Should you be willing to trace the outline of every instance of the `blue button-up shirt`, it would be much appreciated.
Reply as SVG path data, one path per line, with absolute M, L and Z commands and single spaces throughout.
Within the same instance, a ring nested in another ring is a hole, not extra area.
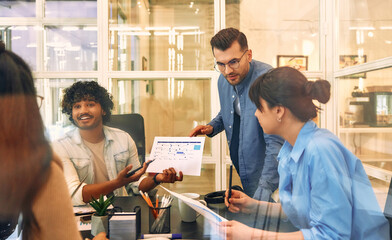
M 234 104 L 235 100 L 238 96 L 240 104 L 240 126 L 238 156 L 239 175 L 245 191 L 248 195 L 260 200 L 268 201 L 272 192 L 278 187 L 279 176 L 277 170 L 278 163 L 276 157 L 284 141 L 280 137 L 272 135 L 264 134 L 263 129 L 261 128 L 257 119 L 254 115 L 257 107 L 250 100 L 248 94 L 251 84 L 261 75 L 269 70 L 272 66 L 258 61 L 252 60 L 250 64 L 250 68 L 246 77 L 237 86 L 238 95 L 232 85 L 227 82 L 223 75 L 219 75 L 218 86 L 221 109 L 217 116 L 208 124 L 213 126 L 213 133 L 208 137 L 212 137 L 224 130 L 225 130 L 228 144 L 232 144 L 234 113 L 235 113 Z
M 343 146 L 339 139 L 326 129 L 319 129 L 313 121 L 308 121 L 301 130 L 293 148 L 289 143 L 285 142 L 278 156 L 280 177 L 279 192 L 282 208 L 294 226 L 301 230 L 305 239 L 351 239 L 355 240 L 366 239 L 372 239 L 376 240 L 389 239 L 389 225 L 378 204 L 370 182 L 359 159 Z

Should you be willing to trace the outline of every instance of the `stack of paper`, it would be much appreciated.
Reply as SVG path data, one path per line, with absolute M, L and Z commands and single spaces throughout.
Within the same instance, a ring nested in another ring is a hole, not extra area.
M 136 240 L 137 231 L 136 228 L 136 214 L 132 212 L 123 212 L 119 213 L 116 213 L 110 218 L 109 223 L 109 229 L 110 239 L 113 240 Z

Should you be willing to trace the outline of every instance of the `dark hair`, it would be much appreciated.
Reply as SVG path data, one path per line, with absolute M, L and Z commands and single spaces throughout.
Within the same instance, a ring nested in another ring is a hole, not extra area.
M 69 115 L 69 120 L 74 123 L 72 116 L 72 108 L 74 104 L 83 100 L 87 100 L 94 101 L 99 103 L 106 114 L 102 116 L 103 120 L 103 124 L 107 123 L 110 119 L 111 113 L 111 109 L 112 111 L 114 105 L 112 100 L 112 96 L 108 93 L 106 89 L 98 84 L 97 82 L 93 81 L 86 81 L 84 82 L 80 81 L 75 83 L 68 88 L 64 89 L 64 95 L 63 99 L 61 103 L 62 108 L 62 112 Z
M 315 99 L 322 103 L 327 103 L 330 97 L 330 84 L 327 80 L 308 81 L 306 77 L 299 71 L 290 67 L 278 67 L 269 71 L 257 78 L 250 88 L 249 93 L 249 97 L 259 110 L 263 110 L 259 99 L 261 98 L 265 100 L 270 108 L 280 105 L 288 108 L 300 121 L 305 122 L 316 117 L 320 108 L 314 105 L 312 99 Z
M 49 168 L 52 157 L 52 151 L 50 146 L 44 135 L 44 127 L 37 103 L 36 98 L 36 92 L 31 71 L 27 64 L 18 56 L 12 52 L 5 49 L 4 43 L 0 41 L 0 157 L 0 207 L 0 222 L 4 223 L 11 220 L 17 219 L 21 213 L 23 216 L 23 239 L 31 238 L 31 232 L 40 230 L 32 209 L 37 195 L 46 181 L 50 172 Z
M 214 48 L 216 48 L 220 50 L 224 51 L 230 47 L 237 40 L 241 48 L 241 50 L 244 50 L 248 48 L 247 38 L 246 38 L 245 34 L 234 28 L 227 28 L 219 31 L 210 41 L 211 46 L 213 52 Z
M 23 94 L 36 96 L 36 92 L 33 80 L 29 66 L 25 62 L 22 58 L 10 51 L 6 50 L 4 42 L 0 41 L 0 52 L 1 56 L 0 63 L 0 94 L 14 94 L 19 93 Z

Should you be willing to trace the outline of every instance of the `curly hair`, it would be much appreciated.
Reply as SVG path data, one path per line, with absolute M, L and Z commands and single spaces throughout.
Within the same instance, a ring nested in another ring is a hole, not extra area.
M 114 105 L 112 100 L 112 96 L 107 91 L 104 87 L 100 86 L 97 82 L 93 81 L 80 81 L 75 83 L 70 87 L 63 90 L 64 96 L 62 102 L 61 101 L 62 112 L 68 115 L 71 122 L 75 124 L 72 115 L 72 108 L 74 104 L 81 101 L 86 100 L 94 101 L 99 103 L 106 114 L 102 116 L 103 124 L 107 123 L 110 119 L 111 113 L 111 109 L 112 111 Z

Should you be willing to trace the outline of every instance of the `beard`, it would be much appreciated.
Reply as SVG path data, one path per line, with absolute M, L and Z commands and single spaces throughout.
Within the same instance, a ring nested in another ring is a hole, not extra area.
M 93 124 L 86 126 L 82 126 L 80 125 L 76 122 L 74 122 L 74 125 L 80 129 L 83 130 L 88 130 L 95 129 L 98 125 L 99 127 L 99 122 L 94 122 Z
M 100 119 L 98 119 L 94 118 L 94 121 L 89 125 L 80 124 L 79 121 L 80 121 L 82 117 L 87 116 L 85 114 L 80 116 L 76 119 L 75 118 L 73 122 L 76 127 L 82 130 L 89 130 L 94 129 L 99 126 L 102 122 L 102 118 Z M 88 115 L 87 114 L 88 117 L 92 117 L 94 116 Z

